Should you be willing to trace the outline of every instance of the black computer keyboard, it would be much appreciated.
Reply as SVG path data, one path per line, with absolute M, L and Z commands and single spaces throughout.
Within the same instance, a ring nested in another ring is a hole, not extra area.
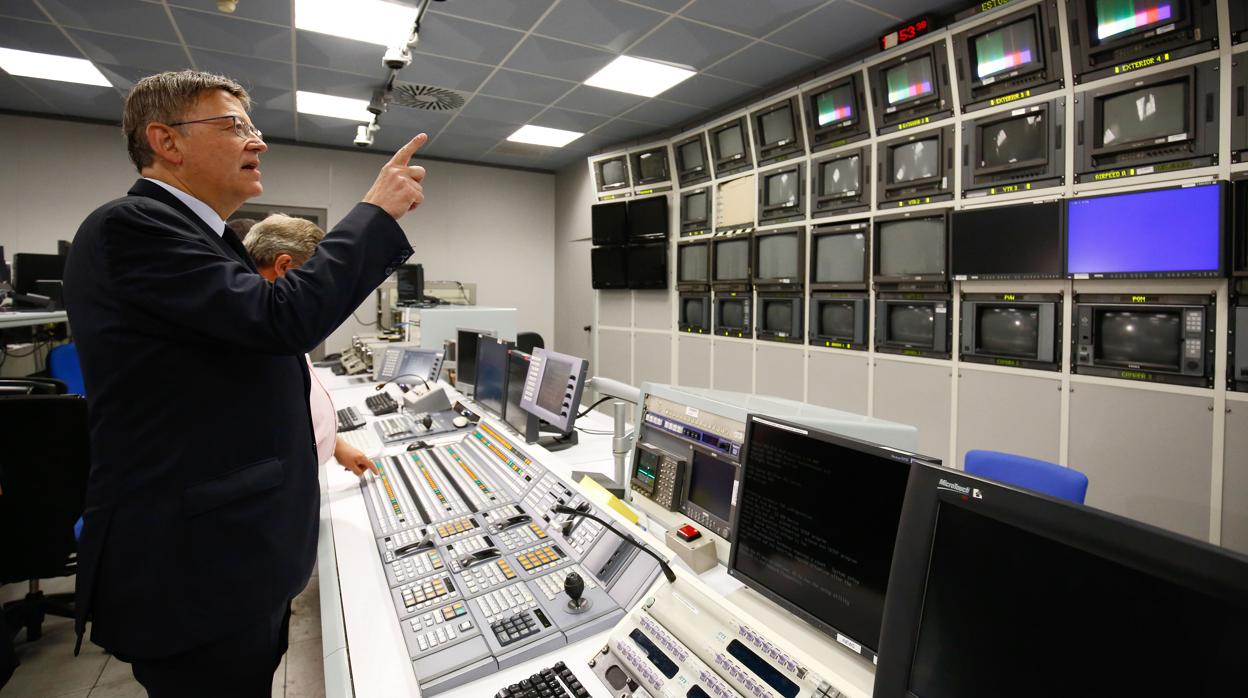
M 399 403 L 387 393 L 382 392 L 366 397 L 365 403 L 367 408 L 375 415 L 379 416 L 396 412 L 399 408 Z
M 510 685 L 495 694 L 495 698 L 585 698 L 591 695 L 562 661 L 552 667 L 544 669 L 519 683 Z
M 353 407 L 342 408 L 336 411 L 338 432 L 348 432 L 362 427 L 366 424 L 366 420 L 357 408 Z

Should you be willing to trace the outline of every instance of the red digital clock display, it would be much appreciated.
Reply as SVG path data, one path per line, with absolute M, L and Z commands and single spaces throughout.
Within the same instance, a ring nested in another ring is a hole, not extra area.
M 881 37 L 880 42 L 881 50 L 886 50 L 923 36 L 932 28 L 932 22 L 925 17 L 913 21 Z

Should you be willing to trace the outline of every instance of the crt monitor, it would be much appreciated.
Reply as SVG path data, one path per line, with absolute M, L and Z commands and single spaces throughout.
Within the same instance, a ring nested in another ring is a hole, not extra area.
M 700 225 L 705 226 L 709 220 L 709 189 L 704 189 L 683 193 L 681 197 L 681 218 L 682 226 L 696 227 Z
M 894 107 L 924 100 L 935 95 L 934 77 L 931 58 L 926 56 L 904 62 L 886 70 L 884 75 L 887 105 Z
M 1192 110 L 1190 106 L 1192 82 L 1188 79 L 1182 78 L 1148 85 L 1094 98 L 1095 127 L 1092 134 L 1095 153 L 1106 153 L 1153 145 L 1171 138 L 1182 140 L 1190 139 Z
M 591 207 L 591 230 L 592 244 L 597 245 L 623 244 L 627 241 L 628 235 L 627 223 L 628 207 L 627 202 L 614 202 L 616 203 L 598 204 Z
M 818 628 L 849 647 L 858 647 L 870 659 L 880 646 L 881 621 L 889 585 L 889 574 L 912 461 L 922 462 L 917 456 L 769 417 L 750 415 L 747 421 L 738 507 L 728 573 Z
M 947 274 L 947 233 L 946 216 L 941 215 L 881 221 L 876 222 L 875 273 L 877 280 L 888 281 L 945 281 Z
M 507 388 L 507 395 L 503 418 L 516 432 L 525 437 L 526 441 L 531 443 L 537 439 L 536 422 L 527 411 L 522 408 L 521 403 L 530 361 L 530 355 L 513 348 L 509 353 L 508 374 L 506 382 Z
M 595 163 L 599 191 L 610 191 L 629 187 L 630 183 L 626 156 L 621 156 L 613 158 L 602 160 Z
M 977 85 L 989 84 L 998 79 L 1044 68 L 1044 50 L 1037 33 L 1036 15 L 1027 15 L 1014 22 L 998 27 L 972 38 L 971 61 L 973 65 L 973 82 Z
M 593 289 L 624 289 L 629 287 L 628 247 L 622 246 L 611 246 L 609 247 L 595 247 L 591 249 L 591 284 Z
M 678 158 L 681 171 L 692 171 L 705 168 L 704 146 L 699 135 L 697 139 L 688 141 L 680 145 L 677 150 Z
M 1048 128 L 1045 111 L 1035 111 L 977 126 L 976 133 L 979 139 L 978 149 L 979 161 L 975 168 L 977 173 L 986 173 L 1010 169 L 1016 169 L 1045 164 L 1048 158 L 1048 145 L 1047 140 Z
M 631 245 L 626 248 L 627 260 L 628 288 L 633 289 L 665 289 L 668 285 L 668 246 L 666 242 L 649 244 Z
M 804 316 L 801 295 L 769 295 L 759 294 L 757 302 L 756 330 L 760 338 L 780 338 L 801 339 L 803 335 L 803 322 Z
M 820 169 L 819 176 L 820 187 L 814 196 L 821 200 L 848 196 L 856 194 L 862 190 L 861 176 L 862 168 L 860 151 L 856 151 L 852 154 L 844 157 L 825 160 L 818 165 Z
M 422 302 L 424 298 L 424 276 L 423 265 L 417 264 L 403 264 L 396 271 L 398 298 L 399 305 L 412 305 Z
M 834 128 L 847 121 L 853 120 L 858 117 L 858 112 L 855 95 L 854 83 L 852 79 L 832 86 L 825 90 L 812 95 L 810 99 L 810 103 L 814 110 L 814 126 L 819 129 Z
M 509 362 L 509 350 L 513 346 L 511 342 L 490 337 L 481 339 L 478 344 L 474 398 L 475 403 L 494 416 L 501 418 L 504 414 L 508 390 Z
M 1054 201 L 955 211 L 951 217 L 952 274 L 956 278 L 979 279 L 1035 279 L 1060 278 L 1063 274 L 1063 214 L 1064 202 Z
M 475 383 L 477 370 L 476 363 L 479 345 L 482 337 L 489 338 L 495 337 L 495 331 L 458 328 L 457 333 L 456 352 L 457 356 L 456 375 L 456 388 L 461 392 L 467 394 L 471 392 Z
M 751 241 L 747 235 L 737 238 L 713 241 L 713 257 L 714 263 L 712 281 L 717 282 L 748 282 L 750 274 Z
M 757 269 L 755 277 L 758 282 L 785 280 L 800 283 L 802 276 L 801 254 L 805 241 L 800 230 L 787 230 L 772 234 L 757 234 L 755 238 L 757 249 Z
M 560 432 L 567 433 L 573 429 L 587 376 L 588 361 L 580 358 L 551 351 L 538 347 L 533 350 L 521 400 L 521 408 L 541 419 Z
M 668 162 L 666 145 L 642 152 L 636 153 L 632 156 L 636 182 L 638 186 L 669 180 Z
M 709 282 L 709 267 L 708 263 L 709 247 L 708 243 L 692 243 L 678 246 L 678 282 L 685 283 L 705 284 Z
M 666 195 L 635 199 L 628 204 L 628 235 L 629 239 L 646 238 L 666 238 L 668 234 L 668 203 Z
M 731 507 L 735 492 L 738 466 L 728 458 L 721 458 L 699 448 L 693 448 L 690 461 L 688 485 L 685 498 L 687 502 L 694 505 L 729 526 L 731 515 Z
M 968 698 L 1168 695 L 1203 698 L 1243 695 L 1248 672 L 1248 559 L 1227 550 L 1101 511 L 948 470 L 915 467 L 899 532 L 885 614 L 885 634 L 873 692 L 874 698 Z
M 938 132 L 931 137 L 888 146 L 888 160 L 890 168 L 888 175 L 890 184 L 902 184 L 940 177 L 941 171 L 940 152 L 941 140 Z
M 812 244 L 811 284 L 820 284 L 822 288 L 865 288 L 867 281 L 866 261 L 867 257 L 867 239 L 865 230 L 820 235 L 817 229 L 812 236 Z
M 789 101 L 774 108 L 757 113 L 756 120 L 758 131 L 758 146 L 764 153 L 769 149 L 785 144 L 792 143 L 795 139 L 795 120 L 793 108 L 795 102 Z
M 800 168 L 793 168 L 787 167 L 776 171 L 761 174 L 762 210 L 764 214 L 771 212 L 786 213 L 785 209 L 791 209 L 800 206 L 802 181 Z

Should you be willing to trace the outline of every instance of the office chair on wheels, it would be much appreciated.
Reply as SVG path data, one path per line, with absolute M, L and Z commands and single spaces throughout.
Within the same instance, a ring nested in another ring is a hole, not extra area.
M 1088 477 L 1080 471 L 1045 461 L 1002 452 L 982 450 L 970 450 L 964 456 L 964 468 L 967 473 L 1048 495 L 1080 504 L 1084 503 L 1088 484 Z
M 0 540 L 0 585 L 25 581 L 30 586 L 25 598 L 3 605 L 6 624 L 14 636 L 24 627 L 28 641 L 39 640 L 46 614 L 74 618 L 73 594 L 44 594 L 39 587 L 39 579 L 73 575 L 76 570 L 76 544 L 73 527 L 83 512 L 89 467 L 87 411 L 85 398 L 71 395 L 24 395 L 0 397 Z

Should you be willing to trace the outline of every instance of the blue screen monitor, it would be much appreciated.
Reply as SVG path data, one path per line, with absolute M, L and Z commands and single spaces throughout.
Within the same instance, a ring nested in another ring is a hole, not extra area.
M 1067 270 L 1073 278 L 1153 278 L 1218 277 L 1224 274 L 1223 260 L 1226 202 L 1224 182 L 1075 199 L 1067 202 Z

